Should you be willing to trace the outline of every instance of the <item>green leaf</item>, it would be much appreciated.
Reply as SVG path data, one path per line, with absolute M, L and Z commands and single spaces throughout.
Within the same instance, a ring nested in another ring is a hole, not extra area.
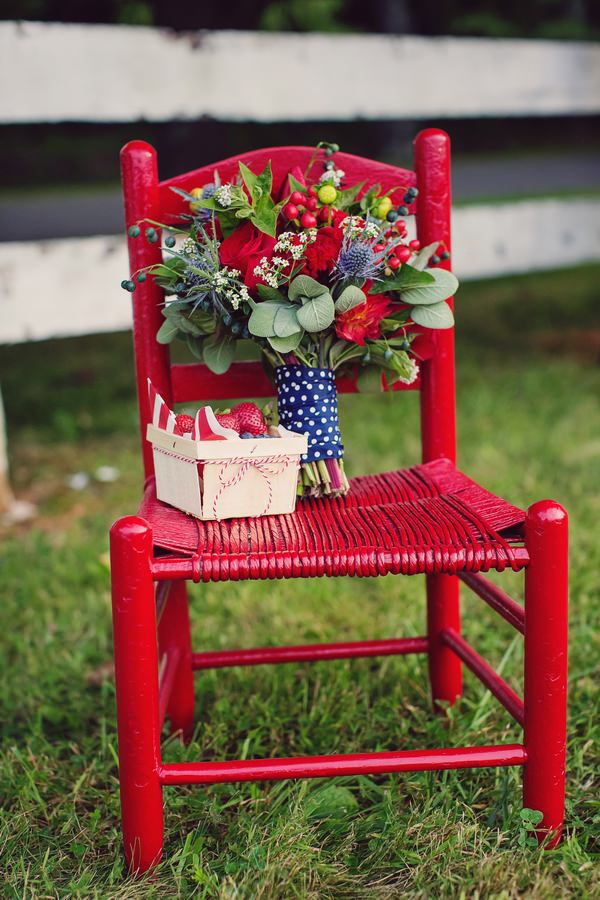
M 214 314 L 198 309 L 189 315 L 189 321 L 201 332 L 205 334 L 210 334 L 214 332 L 216 327 L 216 320 Z
M 274 321 L 276 315 L 281 306 L 278 302 L 267 301 L 256 305 L 248 321 L 248 328 L 252 335 L 259 337 L 268 337 L 275 336 Z
M 279 290 L 265 284 L 257 284 L 258 295 L 264 300 L 268 300 L 276 302 L 283 302 L 284 299 Z
M 454 323 L 454 318 L 451 310 L 447 303 L 443 301 L 429 305 L 415 306 L 411 311 L 411 318 L 415 323 L 427 328 L 447 329 L 453 327 Z
M 326 286 L 320 283 L 311 277 L 306 275 L 299 275 L 289 284 L 288 291 L 289 299 L 293 301 L 302 300 L 305 298 L 315 298 L 323 294 L 328 294 L 328 290 Z
M 291 352 L 297 348 L 301 342 L 305 332 L 301 330 L 284 337 L 273 336 L 268 338 L 269 344 L 277 351 L 281 353 Z
M 205 363 L 211 371 L 217 374 L 224 374 L 229 368 L 235 356 L 235 342 L 229 338 L 214 334 L 207 338 L 203 344 L 203 358 Z
M 185 341 L 190 352 L 196 359 L 202 362 L 203 360 L 203 339 L 186 334 Z
M 435 283 L 434 275 L 429 272 L 420 271 L 405 263 L 396 275 L 375 282 L 369 292 L 371 294 L 385 293 L 391 291 L 403 291 L 417 287 Z
M 291 190 L 291 192 L 298 191 L 305 194 L 307 193 L 307 186 L 290 174 L 288 177 Z
M 333 300 L 329 293 L 327 292 L 310 299 L 306 299 L 302 307 L 298 308 L 297 315 L 298 321 L 303 328 L 310 333 L 315 333 L 324 330 L 333 322 L 335 315 L 335 308 Z
M 300 331 L 297 313 L 299 308 L 291 304 L 287 303 L 285 304 L 280 304 L 273 321 L 273 328 L 276 336 L 282 338 L 286 338 Z
M 239 163 L 239 170 L 245 185 L 253 199 L 255 189 L 259 181 L 259 177 L 252 172 L 241 160 Z
M 409 289 L 401 292 L 401 300 L 405 303 L 410 305 L 431 304 L 441 301 L 453 296 L 458 287 L 458 281 L 454 274 L 443 269 L 434 269 L 430 271 L 435 283 Z
M 156 337 L 157 342 L 160 344 L 169 344 L 175 339 L 179 330 L 178 324 L 173 319 L 165 319 L 158 331 Z
M 335 206 L 340 209 L 345 210 L 355 202 L 358 195 L 366 182 L 363 181 L 349 188 L 339 191 L 335 202 Z
M 349 284 L 342 292 L 335 302 L 335 309 L 337 313 L 344 313 L 366 302 L 366 297 L 363 291 L 358 287 Z

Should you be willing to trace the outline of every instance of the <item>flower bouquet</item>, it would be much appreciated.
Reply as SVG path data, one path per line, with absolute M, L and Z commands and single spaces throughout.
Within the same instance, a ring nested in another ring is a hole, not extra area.
M 344 494 L 348 489 L 338 417 L 335 373 L 342 371 L 358 373 L 359 385 L 376 374 L 379 385 L 389 389 L 398 381 L 411 384 L 420 372 L 412 344 L 420 328 L 451 328 L 453 315 L 446 301 L 459 285 L 453 274 L 436 266 L 450 255 L 440 242 L 424 247 L 409 238 L 406 218 L 418 189 L 399 185 L 384 193 L 379 185 L 345 184 L 345 174 L 335 163 L 336 144 L 320 143 L 305 172 L 289 173 L 283 197 L 273 197 L 271 165 L 256 174 L 240 161 L 238 178 L 222 185 L 216 173 L 214 182 L 181 194 L 190 208 L 179 228 L 170 227 L 164 241 L 163 263 L 133 274 L 122 286 L 129 291 L 150 275 L 165 289 L 164 322 L 156 338 L 163 343 L 184 339 L 192 354 L 217 373 L 225 373 L 234 359 L 237 340 L 252 339 L 259 347 L 265 364 L 272 370 L 277 391 L 279 420 L 285 428 L 308 436 L 308 451 L 302 458 L 299 494 L 313 496 Z M 146 239 L 156 243 L 161 223 L 145 221 L 130 226 L 130 237 L 139 237 L 143 225 Z M 392 202 L 396 196 L 403 198 L 399 206 Z

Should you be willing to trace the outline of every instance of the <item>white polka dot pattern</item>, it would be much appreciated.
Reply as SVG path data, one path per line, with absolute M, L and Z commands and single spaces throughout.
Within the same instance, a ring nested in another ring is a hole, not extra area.
M 285 428 L 308 436 L 308 452 L 300 457 L 304 463 L 328 458 L 338 459 L 343 457 L 344 450 L 340 436 L 335 376 L 331 369 L 323 369 L 300 366 L 281 366 L 275 370 L 275 380 L 277 389 L 279 420 Z

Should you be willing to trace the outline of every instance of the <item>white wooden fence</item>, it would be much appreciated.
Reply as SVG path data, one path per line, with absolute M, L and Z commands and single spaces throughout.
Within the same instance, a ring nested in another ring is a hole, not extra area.
M 96 122 L 130 121 L 132 138 L 137 120 L 165 121 L 206 116 L 225 121 L 244 120 L 259 122 L 320 120 L 435 119 L 462 117 L 585 114 L 600 113 L 600 46 L 591 43 L 408 37 L 372 35 L 273 34 L 232 32 L 180 34 L 150 28 L 0 22 L 0 123 L 81 121 Z M 118 282 L 128 274 L 123 235 L 54 240 L 0 244 L 0 343 L 129 328 L 130 305 Z M 576 200 L 539 200 L 457 208 L 454 222 L 455 268 L 460 278 L 471 278 L 571 265 L 600 258 L 600 199 Z

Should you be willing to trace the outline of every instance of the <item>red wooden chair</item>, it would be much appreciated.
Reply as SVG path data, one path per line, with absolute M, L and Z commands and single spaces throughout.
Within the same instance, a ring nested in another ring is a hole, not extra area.
M 162 291 L 149 279 L 133 295 L 134 340 L 146 486 L 140 515 L 119 519 L 110 531 L 122 822 L 126 858 L 131 871 L 145 871 L 160 860 L 163 842 L 163 786 L 493 766 L 523 766 L 523 804 L 544 813 L 537 836 L 551 848 L 559 842 L 563 823 L 566 715 L 567 597 L 567 513 L 554 501 L 539 501 L 525 513 L 480 488 L 455 468 L 454 336 L 452 330 L 434 332 L 419 383 L 410 386 L 421 390 L 422 464 L 397 472 L 355 479 L 351 493 L 343 500 L 300 502 L 293 516 L 211 523 L 192 519 L 155 501 L 151 448 L 143 437 L 151 417 L 145 384 L 148 376 L 168 403 L 273 395 L 273 388 L 257 362 L 237 362 L 225 376 L 215 377 L 202 364 L 171 365 L 168 350 L 154 339 L 162 320 Z M 189 736 L 193 725 L 194 703 L 193 671 L 205 668 L 398 654 L 427 653 L 434 709 L 455 702 L 462 692 L 462 663 L 478 677 L 523 728 L 523 743 L 329 756 L 164 764 L 161 759 L 160 734 L 166 717 L 172 730 Z M 192 653 L 185 582 L 344 575 L 390 574 L 426 574 L 427 636 L 321 645 Z M 257 172 L 271 159 L 275 186 L 283 186 L 292 165 L 306 166 L 312 150 L 302 147 L 267 149 L 235 157 L 164 182 L 158 181 L 156 153 L 150 145 L 134 140 L 121 151 L 127 226 L 145 218 L 173 224 L 186 208 L 171 186 L 189 190 L 212 180 L 215 167 L 224 181 L 235 176 L 240 158 Z M 351 184 L 365 177 L 388 188 L 398 184 L 419 186 L 414 210 L 421 244 L 443 239 L 450 246 L 450 141 L 444 132 L 430 129 L 417 135 L 414 173 L 342 153 L 335 156 Z M 459 580 L 525 636 L 524 693 L 523 701 L 460 634 Z M 509 567 L 525 572 L 525 609 L 480 573 Z M 160 247 L 142 240 L 129 240 L 131 271 L 160 261 Z M 339 389 L 356 392 L 356 385 L 345 380 Z

